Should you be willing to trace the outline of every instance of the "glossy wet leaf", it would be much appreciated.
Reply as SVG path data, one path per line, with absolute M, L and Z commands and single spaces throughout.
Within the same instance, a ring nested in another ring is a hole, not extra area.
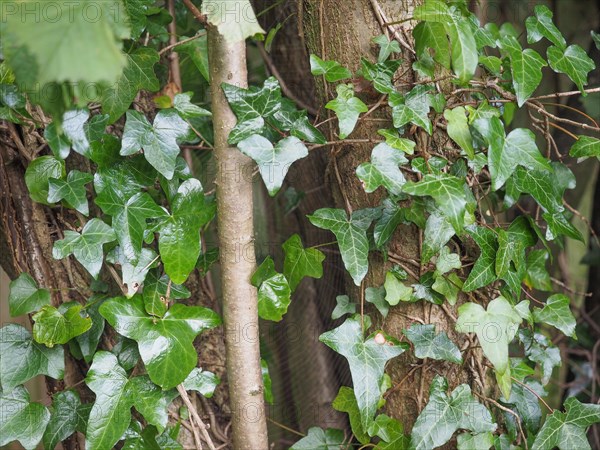
M 94 278 L 98 278 L 103 261 L 103 244 L 109 243 L 115 240 L 116 236 L 114 230 L 100 219 L 92 218 L 82 229 L 81 234 L 70 230 L 64 231 L 64 239 L 55 242 L 52 255 L 56 259 L 62 259 L 71 254 L 79 261 Z
M 584 96 L 584 87 L 588 82 L 588 74 L 596 68 L 594 61 L 589 57 L 584 49 L 577 45 L 572 45 L 564 50 L 554 46 L 548 48 L 547 52 L 548 60 L 552 69 L 556 72 L 566 74 L 577 86 Z
M 276 143 L 275 146 L 267 139 L 257 134 L 254 134 L 249 137 L 241 141 L 237 144 L 241 152 L 252 159 L 257 163 L 261 176 L 270 195 L 273 196 L 278 192 L 282 185 L 285 177 L 292 163 L 308 155 L 308 149 L 297 137 L 291 136 L 284 138 Z
M 0 353 L 2 357 L 0 361 L 0 385 L 5 392 L 11 391 L 12 389 L 38 375 L 43 374 L 55 379 L 62 379 L 64 375 L 64 352 L 62 347 L 49 348 L 34 341 L 29 331 L 17 324 L 8 324 L 0 329 Z
M 56 203 L 62 200 L 85 216 L 89 215 L 89 209 L 85 185 L 89 183 L 94 179 L 90 173 L 73 170 L 68 173 L 66 181 L 60 178 L 51 178 L 48 180 L 49 184 L 48 199 L 48 203 Z
M 174 109 L 159 110 L 151 125 L 145 116 L 138 112 L 131 110 L 127 111 L 125 127 L 123 133 L 122 144 L 120 152 L 122 156 L 132 155 L 142 150 L 145 158 L 157 171 L 170 180 L 175 172 L 176 160 L 180 152 L 178 142 L 188 135 L 189 126 Z
M 447 394 L 448 386 L 446 379 L 440 376 L 436 376 L 431 383 L 429 401 L 418 417 L 412 430 L 411 441 L 411 448 L 418 450 L 426 450 L 438 447 L 449 441 L 456 430 L 462 429 L 471 431 L 475 433 L 494 432 L 497 428 L 489 411 L 474 398 L 468 385 L 462 384 L 455 388 L 450 395 Z
M 185 390 L 193 390 L 198 392 L 206 398 L 211 398 L 213 395 L 216 388 L 220 383 L 219 377 L 215 374 L 209 371 L 205 371 L 200 368 L 194 368 L 183 383 Z
M 373 193 L 378 187 L 383 186 L 391 195 L 399 195 L 402 191 L 402 187 L 407 181 L 398 166 L 409 163 L 403 152 L 390 146 L 386 143 L 381 143 L 374 146 L 371 156 L 371 161 L 363 163 L 355 170 L 358 177 L 363 183 L 364 188 L 367 193 Z
M 251 279 L 251 284 L 258 288 L 258 312 L 260 317 L 266 320 L 279 321 L 283 318 L 291 301 L 291 291 L 287 280 L 284 275 L 276 272 L 273 261 L 269 255 L 257 269 Z
M 600 157 L 600 140 L 596 138 L 588 136 L 579 136 L 578 140 L 573 145 L 570 150 L 570 156 L 577 158 Z
M 352 73 L 346 68 L 340 65 L 337 61 L 329 60 L 323 60 L 314 54 L 310 54 L 310 61 L 311 73 L 316 76 L 324 75 L 326 80 L 331 83 L 343 80 L 351 77 Z
M 398 226 L 402 223 L 406 221 L 406 211 L 400 207 L 391 199 L 385 199 L 383 202 L 382 214 L 380 219 L 376 222 L 373 233 L 375 244 L 379 249 L 386 245 L 391 238 Z
M 65 162 L 53 156 L 48 156 L 39 157 L 30 162 L 25 173 L 25 182 L 29 192 L 30 197 L 36 202 L 44 204 L 48 204 L 49 181 L 52 178 L 63 178 L 65 175 Z
M 295 234 L 282 244 L 282 246 L 285 256 L 284 260 L 283 273 L 288 281 L 291 292 L 295 291 L 297 286 L 304 277 L 321 278 L 323 274 L 323 263 L 325 256 L 322 252 L 315 248 L 305 248 L 299 235 Z
M 107 262 L 120 266 L 121 270 L 121 277 L 122 285 L 125 290 L 125 294 L 129 298 L 136 294 L 142 285 L 150 268 L 155 267 L 158 257 L 154 250 L 149 248 L 143 248 L 136 263 L 131 263 L 124 255 L 121 247 L 115 247 L 107 256 Z
M 576 321 L 570 308 L 570 298 L 563 294 L 554 294 L 547 299 L 544 308 L 534 308 L 533 313 L 534 319 L 538 322 L 546 323 L 555 327 L 568 336 L 576 339 L 575 333 Z
M 364 429 L 368 429 L 373 420 L 381 395 L 380 386 L 384 375 L 384 371 L 387 361 L 403 353 L 406 348 L 404 344 L 390 342 L 378 343 L 373 336 L 365 339 L 361 327 L 360 317 L 354 316 L 349 318 L 340 326 L 321 335 L 319 339 L 333 350 L 345 357 L 348 361 L 354 386 L 354 391 L 361 417 L 361 423 Z
M 91 328 L 92 321 L 82 309 L 82 305 L 76 302 L 68 302 L 60 305 L 58 309 L 50 305 L 46 305 L 31 318 L 34 322 L 33 327 L 33 337 L 36 342 L 44 344 L 50 348 L 57 344 L 65 344 L 72 339 L 82 334 Z
M 324 107 L 334 111 L 338 119 L 339 131 L 339 138 L 344 139 L 352 133 L 359 118 L 360 114 L 368 111 L 368 108 L 360 98 L 354 96 L 354 89 L 352 84 L 339 84 L 336 88 L 337 98 L 328 102 Z
M 396 129 L 390 128 L 392 129 L 381 129 L 377 131 L 379 135 L 383 136 L 386 140 L 386 144 L 396 149 L 401 150 L 405 153 L 412 155 L 414 151 L 416 144 L 415 142 L 405 138 L 401 137 Z
M 10 391 L 4 390 L 0 392 L 0 410 L 2 413 L 0 416 L 0 446 L 3 446 L 13 441 L 19 441 L 26 450 L 34 450 L 42 439 L 45 429 L 50 419 L 50 414 L 46 407 L 39 403 L 30 402 L 30 396 L 26 389 L 22 386 L 18 386 Z
M 444 360 L 460 364 L 462 363 L 462 358 L 459 348 L 449 338 L 445 332 L 435 333 L 435 325 L 429 324 L 422 325 L 418 324 L 413 324 L 410 328 L 403 330 L 404 335 L 413 343 L 416 357 L 421 359 L 430 358 L 437 360 Z
M 126 65 L 118 80 L 109 88 L 103 92 L 101 101 L 102 107 L 102 112 L 109 115 L 109 123 L 113 123 L 125 113 L 133 101 L 140 90 L 145 90 L 151 92 L 157 92 L 160 88 L 160 83 L 154 72 L 154 66 L 160 59 L 158 53 L 154 49 L 147 47 L 141 47 L 126 55 Z
M 174 304 L 161 319 L 148 315 L 145 310 L 141 296 L 137 295 L 130 299 L 119 297 L 107 300 L 100 308 L 100 312 L 103 316 L 119 334 L 134 340 L 138 342 L 139 352 L 152 381 L 165 389 L 169 389 L 176 386 L 184 380 L 196 365 L 198 356 L 193 345 L 194 338 L 204 330 L 218 326 L 221 321 L 217 314 L 207 308 Z
M 75 433 L 79 417 L 77 410 L 81 404 L 79 396 L 74 390 L 64 390 L 53 395 L 52 402 L 52 407 L 50 419 L 44 433 L 42 441 L 45 449 L 54 449 L 61 442 L 70 436 Z
M 105 321 L 98 311 L 98 309 L 103 300 L 102 296 L 100 294 L 94 295 L 86 302 L 86 311 L 92 321 L 92 326 L 84 333 L 74 338 L 86 363 L 90 363 L 92 360 L 104 331 Z
M 174 283 L 179 284 L 185 282 L 189 275 L 194 269 L 200 253 L 200 228 L 212 220 L 215 213 L 215 204 L 206 199 L 201 185 L 198 180 L 191 178 L 181 184 L 172 202 L 171 209 L 171 214 L 167 219 L 163 220 L 159 229 L 159 248 L 161 259 L 164 264 L 164 270 Z
M 450 44 L 442 23 L 432 22 L 421 22 L 414 28 L 413 33 L 415 41 L 415 50 L 418 55 L 422 55 L 426 48 L 432 49 L 434 53 L 433 56 L 434 60 L 444 67 L 450 70 L 451 62 Z
M 401 96 L 389 102 L 392 107 L 392 117 L 394 127 L 399 128 L 409 123 L 411 123 L 424 129 L 430 134 L 432 133 L 432 125 L 428 115 L 431 107 L 430 86 L 418 85 L 403 97 Z
M 127 385 L 128 394 L 131 398 L 135 408 L 144 418 L 148 423 L 155 426 L 161 434 L 166 427 L 168 422 L 168 407 L 173 400 L 179 395 L 175 389 L 163 390 L 152 382 L 148 376 L 142 375 L 130 379 Z
M 144 281 L 143 297 L 145 309 L 147 313 L 156 316 L 161 317 L 167 312 L 167 291 L 169 291 L 169 299 L 174 300 L 190 298 L 191 294 L 190 291 L 182 285 L 172 283 L 166 274 L 159 277 L 158 270 L 150 270 Z
M 317 427 L 309 428 L 307 436 L 296 442 L 289 450 L 333 450 L 339 448 L 345 440 L 345 438 L 343 430 L 333 429 L 329 428 L 325 430 Z
M 38 288 L 37 284 L 33 278 L 28 274 L 23 272 L 14 280 L 9 283 L 9 294 L 8 298 L 9 306 L 9 310 L 11 317 L 15 317 L 33 312 L 39 310 L 42 306 L 50 304 L 50 292 L 46 289 Z

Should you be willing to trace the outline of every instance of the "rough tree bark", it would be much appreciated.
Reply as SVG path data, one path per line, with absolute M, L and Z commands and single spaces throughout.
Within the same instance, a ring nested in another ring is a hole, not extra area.
M 232 413 L 233 445 L 235 449 L 267 450 L 268 443 L 259 347 L 257 290 L 249 281 L 256 268 L 254 245 L 252 166 L 249 158 L 227 143 L 229 133 L 238 120 L 231 110 L 220 86 L 224 82 L 247 88 L 246 47 L 245 42 L 228 43 L 215 27 L 209 26 L 208 31 L 212 108 L 215 134 L 214 151 L 217 167 L 217 196 L 218 210 L 217 214 L 222 286 L 222 308 L 224 320 L 227 358 L 227 371 Z

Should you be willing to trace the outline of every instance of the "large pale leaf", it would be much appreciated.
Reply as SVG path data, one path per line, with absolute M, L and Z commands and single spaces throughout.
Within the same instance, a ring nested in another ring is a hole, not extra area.
M 242 41 L 257 34 L 264 34 L 264 31 L 259 24 L 249 0 L 206 0 L 202 2 L 201 9 L 202 13 L 206 15 L 207 20 L 211 25 L 216 26 L 219 32 L 226 41 L 233 43 Z
M 23 386 L 19 386 L 11 391 L 0 391 L 0 429 L 0 446 L 3 446 L 12 441 L 19 441 L 26 450 L 34 450 L 42 438 L 45 429 L 50 419 L 50 414 L 46 407 L 39 403 L 30 402 L 29 394 Z

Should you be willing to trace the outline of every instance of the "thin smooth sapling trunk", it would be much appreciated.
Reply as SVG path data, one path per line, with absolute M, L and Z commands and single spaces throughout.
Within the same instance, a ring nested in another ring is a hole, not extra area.
M 220 254 L 224 321 L 225 329 L 227 368 L 232 414 L 233 444 L 235 449 L 261 450 L 268 448 L 268 443 L 258 336 L 258 310 L 257 289 L 249 282 L 256 267 L 254 247 L 252 173 L 251 160 L 227 142 L 229 133 L 236 123 L 236 117 L 230 108 L 221 88 L 223 82 L 247 88 L 247 75 L 245 42 L 227 42 L 215 27 L 209 25 L 208 36 L 213 120 L 214 124 L 214 152 L 217 165 L 217 213 Z

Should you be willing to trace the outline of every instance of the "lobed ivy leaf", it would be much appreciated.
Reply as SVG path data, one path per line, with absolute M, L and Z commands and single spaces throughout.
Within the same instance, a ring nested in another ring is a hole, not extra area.
M 373 192 L 380 186 L 385 187 L 391 195 L 399 195 L 402 191 L 402 187 L 406 181 L 401 171 L 398 166 L 409 163 L 402 152 L 392 147 L 386 143 L 380 143 L 374 147 L 371 156 L 371 162 L 362 163 L 356 170 L 356 174 L 363 183 L 364 188 L 367 193 Z
M 2 357 L 0 361 L 0 385 L 3 391 L 9 392 L 19 385 L 38 375 L 43 374 L 55 379 L 62 379 L 64 375 L 64 352 L 62 347 L 49 348 L 34 341 L 28 331 L 20 325 L 10 323 L 0 329 L 0 353 Z
M 266 33 L 259 24 L 249 0 L 236 0 L 236 11 L 243 11 L 243 14 L 236 14 L 235 18 L 229 18 L 228 11 L 232 4 L 227 0 L 212 0 L 201 5 L 201 11 L 206 17 L 208 23 L 217 27 L 219 34 L 223 36 L 226 41 L 232 43 L 244 41 L 247 38 L 258 34 L 260 35 Z
M 549 382 L 554 367 L 561 366 L 562 361 L 559 349 L 553 346 L 550 340 L 545 336 L 539 333 L 534 333 L 527 329 L 519 329 L 519 339 L 523 344 L 526 357 L 535 363 L 539 363 L 541 367 L 543 386 Z
M 570 156 L 577 158 L 600 157 L 600 140 L 589 136 L 579 136 L 577 140 L 570 150 Z
M 174 283 L 179 284 L 183 283 L 194 269 L 200 253 L 200 228 L 210 222 L 214 216 L 216 208 L 214 202 L 207 200 L 204 194 L 202 186 L 198 180 L 191 178 L 182 183 L 172 201 L 171 215 L 162 221 L 159 227 L 159 248 L 161 259 L 164 264 L 164 270 Z
M 404 193 L 417 196 L 431 196 L 435 201 L 437 205 L 452 225 L 456 233 L 461 233 L 463 229 L 467 202 L 464 188 L 465 184 L 465 180 L 451 175 L 443 174 L 436 175 L 426 174 L 420 182 L 407 182 L 402 189 Z
M 381 218 L 375 224 L 373 235 L 376 247 L 380 249 L 384 247 L 391 238 L 396 229 L 400 223 L 406 222 L 406 210 L 400 207 L 391 199 L 388 198 L 383 201 L 382 206 L 383 206 Z
M 53 153 L 55 157 L 63 160 L 67 158 L 69 154 L 71 149 L 69 141 L 63 133 L 59 133 L 57 123 L 58 122 L 54 121 L 48 124 L 44 130 L 44 138 L 48 144 Z
M 311 73 L 316 76 L 323 75 L 328 82 L 333 83 L 352 77 L 352 73 L 346 68 L 340 65 L 337 61 L 329 60 L 323 60 L 314 54 L 310 54 L 310 61 Z
M 370 225 L 372 219 L 360 220 L 360 211 L 354 212 L 349 220 L 344 210 L 338 209 L 323 208 L 318 210 L 312 215 L 307 216 L 312 224 L 319 228 L 330 230 L 336 236 L 345 268 L 351 275 L 355 284 L 359 286 L 368 271 L 368 261 L 369 243 L 366 235 L 366 231 Z
M 128 391 L 127 393 L 130 397 L 135 408 L 144 418 L 149 424 L 155 426 L 160 434 L 166 428 L 168 421 L 168 407 L 173 400 L 179 395 L 175 389 L 163 390 L 152 382 L 148 376 L 142 375 L 130 379 L 126 387 Z
M 374 449 L 379 450 L 405 450 L 410 448 L 410 438 L 404 434 L 404 430 L 402 424 L 397 420 L 390 417 L 385 414 L 379 414 L 368 431 L 371 436 L 377 436 L 381 438 L 381 440 Z
M 278 192 L 282 185 L 285 177 L 292 163 L 308 155 L 308 150 L 305 145 L 297 137 L 291 136 L 282 139 L 274 145 L 267 139 L 257 134 L 253 134 L 247 138 L 242 140 L 237 144 L 240 151 L 247 156 L 251 158 L 257 163 L 261 176 L 270 195 L 273 196 Z
M 588 73 L 592 71 L 596 68 L 594 61 L 587 54 L 584 49 L 577 45 L 572 45 L 565 49 L 562 49 L 552 45 L 547 51 L 548 60 L 552 69 L 556 72 L 566 74 L 577 86 L 584 96 L 587 95 L 584 91 L 584 87 L 587 83 Z
M 37 284 L 33 278 L 27 273 L 23 272 L 14 280 L 9 283 L 9 294 L 8 298 L 9 306 L 9 310 L 11 317 L 15 317 L 37 311 L 43 306 L 50 304 L 50 292 L 46 289 L 38 288 Z
M 576 321 L 570 309 L 570 300 L 565 294 L 554 294 L 547 299 L 544 308 L 535 308 L 533 311 L 533 315 L 536 322 L 542 322 L 554 326 L 568 336 L 576 339 L 575 331 L 576 325 Z
M 178 111 L 182 118 L 186 119 L 190 119 L 202 117 L 208 117 L 213 116 L 211 112 L 196 105 L 191 102 L 191 97 L 193 96 L 193 92 L 188 92 L 184 93 L 180 93 L 175 95 L 173 102 L 173 107 Z
M 451 110 L 449 109 L 444 112 L 444 118 L 448 121 L 447 130 L 448 134 L 465 152 L 470 159 L 474 159 L 475 155 L 475 151 L 473 145 L 473 140 L 470 132 L 466 115 L 466 111 L 464 107 L 457 107 Z
M 416 357 L 421 359 L 430 358 L 437 360 L 444 360 L 460 364 L 462 363 L 462 358 L 459 348 L 449 338 L 445 332 L 441 332 L 436 335 L 435 330 L 435 325 L 431 324 L 414 324 L 409 328 L 403 330 L 403 334 L 413 343 Z
M 30 162 L 25 173 L 25 182 L 32 200 L 38 203 L 48 204 L 49 182 L 51 178 L 56 179 L 65 177 L 65 163 L 60 159 L 53 156 L 46 155 L 37 158 Z
M 92 324 L 91 318 L 82 316 L 82 305 L 76 302 L 67 302 L 60 305 L 58 309 L 50 305 L 46 305 L 31 318 L 34 322 L 33 327 L 33 337 L 36 342 L 44 344 L 48 347 L 52 348 L 55 344 L 65 344 L 77 336 L 82 334 L 91 328 Z
M 55 449 L 59 442 L 63 441 L 76 432 L 77 425 L 80 419 L 77 411 L 81 404 L 80 398 L 76 391 L 70 389 L 55 393 L 52 398 L 52 409 L 49 421 L 43 435 L 42 441 L 45 449 Z
M 181 304 L 174 304 L 167 312 L 164 317 L 159 319 L 146 313 L 142 297 L 137 295 L 130 299 L 118 297 L 105 301 L 100 308 L 100 313 L 118 333 L 138 342 L 139 352 L 148 372 L 150 379 L 164 389 L 169 389 L 176 386 L 185 379 L 196 365 L 198 356 L 193 345 L 194 338 L 204 330 L 218 326 L 221 321 L 217 314 L 210 309 L 194 306 L 185 306 Z M 156 342 L 160 342 L 160 346 L 156 346 Z
M 352 432 L 358 441 L 362 444 L 366 444 L 371 440 L 369 435 L 362 425 L 359 407 L 353 389 L 349 387 L 342 386 L 332 403 L 332 408 L 337 411 L 347 413 Z
M 401 354 L 407 349 L 407 345 L 387 340 L 382 344 L 378 343 L 373 335 L 365 340 L 361 326 L 361 319 L 357 315 L 349 318 L 340 326 L 321 335 L 319 340 L 348 360 L 354 386 L 354 391 L 361 418 L 361 424 L 364 429 L 368 430 L 377 409 L 381 392 L 380 388 L 384 375 L 384 369 L 387 361 Z
M 545 422 L 535 439 L 532 446 L 532 450 L 542 450 L 556 447 L 560 450 L 581 449 L 591 449 L 587 436 L 587 429 L 594 424 L 600 422 L 600 405 L 580 403 L 575 397 L 570 397 L 565 402 L 565 412 L 555 411 L 547 417 Z
M 557 48 L 564 50 L 567 45 L 566 41 L 559 29 L 555 25 L 553 21 L 553 13 L 546 5 L 536 5 L 534 9 L 535 16 L 528 17 L 526 20 L 527 40 L 530 45 L 538 42 L 544 37 L 554 44 Z
M 461 269 L 462 265 L 459 255 L 455 253 L 451 253 L 451 251 L 448 247 L 444 246 L 441 250 L 436 261 L 436 269 L 437 273 L 441 274 L 445 274 L 453 269 Z
M 521 316 L 505 298 L 500 296 L 490 302 L 486 311 L 481 305 L 473 303 L 466 303 L 458 308 L 459 316 L 456 326 L 457 331 L 465 333 L 476 333 L 484 353 L 494 367 L 499 386 L 505 398 L 509 398 L 511 385 L 510 376 L 510 368 L 508 350 L 509 345 L 516 335 L 518 328 L 522 321 Z
M 343 445 L 345 438 L 343 430 L 327 428 L 326 430 L 316 427 L 309 428 L 307 436 L 295 443 L 289 450 L 333 450 L 338 448 Z
M 268 404 L 273 405 L 274 401 L 272 389 L 272 382 L 271 377 L 269 373 L 268 363 L 265 359 L 261 358 L 261 371 L 264 389 L 264 396 L 263 394 L 264 399 Z
M 220 383 L 219 377 L 215 374 L 208 371 L 204 371 L 200 368 L 194 368 L 183 382 L 184 387 L 187 391 L 192 390 L 199 392 L 203 396 L 210 399 L 213 395 L 216 388 Z
M 86 302 L 86 310 L 92 322 L 92 326 L 87 331 L 80 335 L 75 337 L 75 341 L 86 364 L 91 362 L 96 351 L 102 335 L 104 331 L 105 321 L 98 311 L 100 305 L 104 299 L 104 295 L 95 294 Z M 73 340 L 70 344 L 74 344 Z
M 78 211 L 86 217 L 89 213 L 89 209 L 85 185 L 89 183 L 94 179 L 90 173 L 73 170 L 68 173 L 66 181 L 60 178 L 48 178 L 49 185 L 48 198 L 48 203 L 56 203 L 61 200 L 65 200 L 67 204 Z
M 102 105 L 102 112 L 109 115 L 108 123 L 113 123 L 125 113 L 137 95 L 140 90 L 146 90 L 150 92 L 157 92 L 160 88 L 160 84 L 158 79 L 155 74 L 154 69 L 155 64 L 159 62 L 160 57 L 155 49 L 148 47 L 142 47 L 126 55 L 126 64 L 124 69 L 118 80 L 109 88 L 104 90 L 100 101 Z M 126 1 L 126 7 L 132 2 Z
M 123 133 L 122 144 L 120 152 L 122 156 L 132 155 L 142 150 L 145 158 L 155 169 L 167 179 L 171 180 L 175 171 L 177 157 L 180 151 L 178 141 L 186 137 L 190 129 L 188 123 L 184 121 L 174 109 L 166 109 L 158 112 L 151 125 L 145 116 L 139 112 L 131 110 L 127 111 L 125 127 Z
M 136 263 L 131 263 L 125 256 L 121 248 L 116 246 L 107 256 L 107 262 L 117 265 L 120 265 L 122 274 L 121 280 L 126 293 L 126 298 L 131 298 L 139 289 L 142 285 L 150 268 L 154 266 L 158 258 L 153 249 L 147 248 L 143 248 Z
M 192 62 L 206 81 L 210 83 L 210 79 L 208 55 L 208 41 L 206 33 L 199 32 L 199 36 L 190 41 L 184 43 L 180 43 L 187 39 L 185 36 L 181 36 L 179 40 L 180 45 L 178 45 L 178 53 L 182 53 L 187 54 Z
M 277 128 L 284 131 L 289 131 L 291 136 L 294 136 L 304 141 L 320 144 L 325 144 L 327 141 L 323 133 L 316 128 L 310 121 L 305 110 L 297 110 L 294 102 L 286 98 L 281 98 L 281 108 L 271 117 L 269 121 L 274 123 Z
M 446 276 L 441 275 L 437 275 L 434 282 L 431 287 L 434 291 L 442 295 L 447 300 L 450 305 L 455 305 L 458 299 L 458 295 L 461 290 L 463 286 L 463 283 L 456 273 L 451 273 Z
M 495 432 L 497 426 L 493 421 L 489 411 L 472 396 L 470 387 L 466 384 L 462 384 L 453 390 L 449 397 L 447 393 L 448 387 L 447 379 L 437 375 L 431 383 L 429 401 L 419 415 L 412 429 L 411 442 L 411 448 L 418 450 L 424 450 L 436 448 L 446 443 L 459 428 L 477 433 Z
M 407 302 L 413 302 L 413 288 L 406 285 L 396 277 L 394 273 L 387 271 L 384 284 L 385 296 L 385 301 L 391 306 L 397 305 L 400 301 Z
M 369 108 L 359 98 L 354 96 L 354 88 L 352 84 L 339 84 L 336 88 L 337 98 L 328 102 L 324 107 L 334 111 L 338 119 L 339 127 L 339 138 L 344 139 L 352 133 L 358 120 L 360 113 L 367 112 Z
M 386 302 L 386 289 L 382 286 L 377 288 L 374 287 L 370 287 L 365 290 L 365 301 L 374 305 L 383 317 L 386 318 L 389 312 L 389 305 L 387 300 Z
M 498 41 L 498 46 L 509 56 L 511 63 L 511 71 L 518 105 L 520 108 L 533 93 L 539 85 L 542 79 L 541 69 L 549 64 L 535 51 L 531 49 L 523 50 L 516 38 L 507 35 Z
M 153 0 L 125 0 L 124 3 L 125 9 L 129 17 L 129 24 L 131 28 L 131 39 L 136 40 L 139 38 L 146 27 L 148 20 L 147 16 L 151 14 L 151 8 L 153 4 Z
M 347 314 L 356 314 L 356 304 L 350 301 L 350 298 L 346 295 L 338 295 L 336 298 L 336 306 L 333 311 L 331 317 L 332 320 L 335 320 Z
M 0 390 L 0 410 L 2 413 L 0 416 L 0 446 L 3 446 L 13 441 L 19 441 L 26 450 L 34 450 L 42 439 L 45 430 L 50 418 L 50 414 L 47 408 L 39 403 L 30 402 L 30 396 L 26 389 L 22 386 L 18 386 L 10 391 L 4 390 Z
M 401 150 L 405 153 L 410 155 L 414 154 L 414 149 L 417 144 L 413 141 L 400 137 L 398 131 L 393 128 L 389 129 L 382 129 L 378 130 L 378 134 L 386 138 L 386 144 L 396 149 Z
M 467 433 L 459 434 L 457 438 L 457 450 L 487 450 L 494 445 L 494 438 L 493 434 L 489 432 L 475 434 Z
M 55 242 L 53 250 L 53 257 L 56 259 L 62 259 L 71 254 L 79 261 L 94 278 L 98 278 L 103 260 L 103 244 L 109 243 L 115 240 L 116 236 L 114 230 L 99 219 L 93 217 L 83 228 L 81 234 L 70 230 L 64 231 L 64 239 Z
M 542 415 L 539 398 L 543 398 L 547 395 L 544 389 L 540 383 L 536 381 L 527 380 L 522 382 L 525 386 L 515 383 L 512 388 L 510 397 L 507 403 L 514 405 L 527 429 L 535 433 L 539 431 Z
M 292 293 L 303 278 L 307 276 L 318 279 L 322 277 L 323 273 L 323 263 L 325 256 L 322 252 L 314 248 L 304 248 L 301 238 L 298 234 L 293 234 L 282 246 L 285 256 L 284 260 L 283 273 L 288 281 Z
M 451 64 L 451 59 L 450 44 L 443 25 L 444 24 L 430 21 L 417 23 L 412 33 L 415 40 L 415 50 L 418 55 L 423 55 L 427 48 L 433 49 L 433 56 L 434 60 L 444 67 L 450 70 Z
M 430 93 L 431 87 L 426 85 L 418 85 L 403 97 L 398 94 L 391 96 L 389 102 L 392 107 L 392 116 L 394 128 L 400 128 L 409 123 L 411 123 L 424 129 L 431 135 L 432 133 L 432 124 L 428 116 L 431 106 L 431 97 Z
M 167 275 L 159 276 L 158 269 L 149 271 L 144 281 L 143 296 L 145 310 L 148 314 L 163 317 L 168 308 L 168 300 L 188 299 L 191 295 L 190 291 L 182 285 L 172 283 Z M 169 299 L 167 299 L 167 292 L 169 292 Z
M 480 248 L 481 253 L 471 271 L 463 287 L 464 292 L 469 292 L 480 288 L 494 282 L 497 278 L 495 269 L 498 247 L 496 233 L 488 228 L 477 226 L 468 227 L 468 232 Z
M 258 288 L 258 312 L 260 317 L 266 320 L 278 321 L 282 320 L 283 316 L 286 312 L 291 301 L 291 290 L 288 281 L 284 275 L 276 272 L 273 261 L 269 255 L 258 268 L 251 278 L 251 283 Z
M 371 81 L 375 90 L 383 94 L 390 94 L 394 92 L 395 88 L 393 80 L 394 75 L 402 63 L 402 60 L 390 60 L 376 63 L 372 63 L 364 57 L 361 60 L 361 72 L 364 79 Z
M 449 219 L 438 210 L 435 210 L 428 218 L 426 222 L 424 234 L 422 256 L 421 255 L 422 264 L 428 263 L 434 255 L 438 253 L 455 234 L 454 228 Z

